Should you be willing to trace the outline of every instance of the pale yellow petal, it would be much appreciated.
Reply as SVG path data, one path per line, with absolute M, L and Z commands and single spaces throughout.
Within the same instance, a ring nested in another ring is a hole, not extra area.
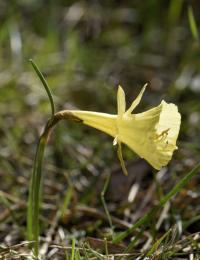
M 126 112 L 127 114 L 131 114 L 133 111 L 137 106 L 140 102 L 146 88 L 147 84 L 145 84 L 139 94 L 136 98 L 132 103 L 130 107 Z
M 117 98 L 118 114 L 119 118 L 120 117 L 125 113 L 126 106 L 125 95 L 124 91 L 120 85 L 118 87 Z
M 177 149 L 176 145 L 176 141 L 179 133 L 180 125 L 181 118 L 177 108 L 174 104 L 167 104 L 166 102 L 162 101 L 160 105 L 154 108 L 142 113 L 130 115 L 125 114 L 123 118 L 120 122 L 118 120 L 118 139 L 122 142 L 126 144 L 133 150 L 141 157 L 148 161 L 155 169 L 159 169 L 167 164 L 171 159 L 174 150 Z
M 116 126 L 116 121 L 117 117 L 118 116 L 109 114 L 96 112 L 88 111 L 74 110 L 69 111 L 75 116 L 84 122 L 81 123 L 83 123 L 106 133 L 112 136 L 112 137 L 116 137 L 117 133 Z

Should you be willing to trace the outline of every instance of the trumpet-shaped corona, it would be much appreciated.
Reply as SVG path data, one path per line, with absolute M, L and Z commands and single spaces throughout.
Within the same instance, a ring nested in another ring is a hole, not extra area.
M 161 167 L 166 165 L 171 160 L 174 150 L 177 150 L 176 142 L 179 132 L 181 120 L 181 117 L 176 105 L 162 101 L 160 105 L 142 113 L 134 114 L 133 111 L 140 102 L 146 87 L 146 84 L 133 102 L 128 110 L 126 110 L 125 94 L 121 86 L 118 87 L 117 98 L 118 113 L 114 115 L 103 113 L 88 111 L 75 110 L 67 111 L 69 110 L 62 111 L 63 115 L 71 113 L 70 114 L 79 119 L 85 124 L 107 133 L 114 138 L 113 145 L 124 143 L 131 149 L 141 157 L 148 161 L 155 169 L 159 170 Z

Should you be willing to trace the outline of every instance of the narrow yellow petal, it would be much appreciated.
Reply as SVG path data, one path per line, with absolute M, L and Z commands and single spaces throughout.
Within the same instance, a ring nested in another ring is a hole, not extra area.
M 122 116 L 125 112 L 126 108 L 125 95 L 124 91 L 120 85 L 118 87 L 117 98 L 118 114 L 119 117 L 123 117 Z
M 120 162 L 122 170 L 125 176 L 126 175 L 127 176 L 128 175 L 128 171 L 127 171 L 123 157 L 122 151 L 121 142 L 118 142 L 118 151 L 117 149 L 118 158 Z
M 88 111 L 74 110 L 70 110 L 70 113 L 81 120 L 82 120 L 82 124 L 83 123 L 94 128 L 95 128 L 108 134 L 115 138 L 117 134 L 116 123 L 117 115 L 114 115 L 103 113 Z
M 130 107 L 126 112 L 127 114 L 131 114 L 133 111 L 137 106 L 140 102 L 146 88 L 147 84 L 145 84 L 139 94 L 133 102 Z

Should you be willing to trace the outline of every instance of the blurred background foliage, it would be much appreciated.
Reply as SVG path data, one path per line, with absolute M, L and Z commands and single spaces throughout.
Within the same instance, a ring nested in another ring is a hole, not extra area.
M 137 112 L 143 111 L 159 103 L 163 99 L 177 104 L 182 115 L 182 125 L 178 144 L 179 148 L 169 166 L 165 168 L 164 181 L 168 180 L 168 184 L 164 186 L 160 185 L 155 197 L 148 205 L 156 203 L 157 196 L 173 185 L 186 170 L 190 169 L 199 161 L 200 141 L 199 135 L 200 127 L 200 49 L 199 40 L 193 38 L 188 21 L 188 7 L 192 6 L 197 25 L 200 21 L 199 13 L 200 3 L 196 0 L 152 0 L 108 1 L 92 0 L 88 1 L 46 0 L 0 0 L 0 181 L 0 189 L 20 200 L 27 201 L 28 184 L 39 134 L 50 116 L 50 108 L 46 93 L 28 61 L 30 57 L 38 64 L 52 90 L 56 104 L 57 110 L 75 108 L 112 113 L 116 113 L 116 92 L 118 84 L 122 85 L 127 95 L 127 104 L 131 102 L 144 84 L 148 82 L 148 87 Z M 99 199 L 102 186 L 98 186 L 99 181 L 106 172 L 113 172 L 111 184 L 118 201 L 124 205 L 120 210 L 111 195 L 107 199 L 111 201 L 111 211 L 121 216 L 127 202 L 127 195 L 136 175 L 144 176 L 141 190 L 136 201 L 130 210 L 135 211 L 139 202 L 152 181 L 152 169 L 128 149 L 124 148 L 124 156 L 128 163 L 129 178 L 122 175 L 116 155 L 116 151 L 112 144 L 112 139 L 97 131 L 84 126 L 62 121 L 52 134 L 46 153 L 44 172 L 45 193 L 44 198 L 46 203 L 44 207 L 48 218 L 55 207 L 59 208 L 68 187 L 73 185 L 72 207 L 78 203 L 100 207 Z M 25 218 L 25 207 L 2 219 L 0 225 L 0 239 L 4 238 L 14 240 L 24 236 Z M 180 216 L 184 219 L 192 218 L 193 212 L 188 213 L 188 208 L 185 204 L 187 214 L 179 207 L 173 210 L 172 224 Z M 96 226 L 87 225 L 88 218 L 80 229 L 77 223 L 74 228 L 85 231 L 80 236 L 97 231 L 101 223 L 96 222 Z M 11 227 L 11 231 L 17 236 L 6 237 L 7 225 L 15 227 L 18 223 L 22 233 Z M 66 214 L 63 225 L 71 221 L 70 229 L 76 220 Z M 12 206 L 12 199 L 9 204 L 4 202 L 0 207 L 3 212 Z M 199 192 L 195 180 L 192 189 Z M 122 187 L 123 181 L 127 184 Z

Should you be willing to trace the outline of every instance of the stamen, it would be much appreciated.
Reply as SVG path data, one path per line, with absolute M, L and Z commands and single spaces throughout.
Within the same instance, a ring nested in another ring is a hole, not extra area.
M 168 133 L 170 129 L 169 127 L 168 129 L 164 130 L 159 134 L 156 134 L 156 136 L 154 140 L 155 141 L 161 141 L 165 140 L 168 135 Z

